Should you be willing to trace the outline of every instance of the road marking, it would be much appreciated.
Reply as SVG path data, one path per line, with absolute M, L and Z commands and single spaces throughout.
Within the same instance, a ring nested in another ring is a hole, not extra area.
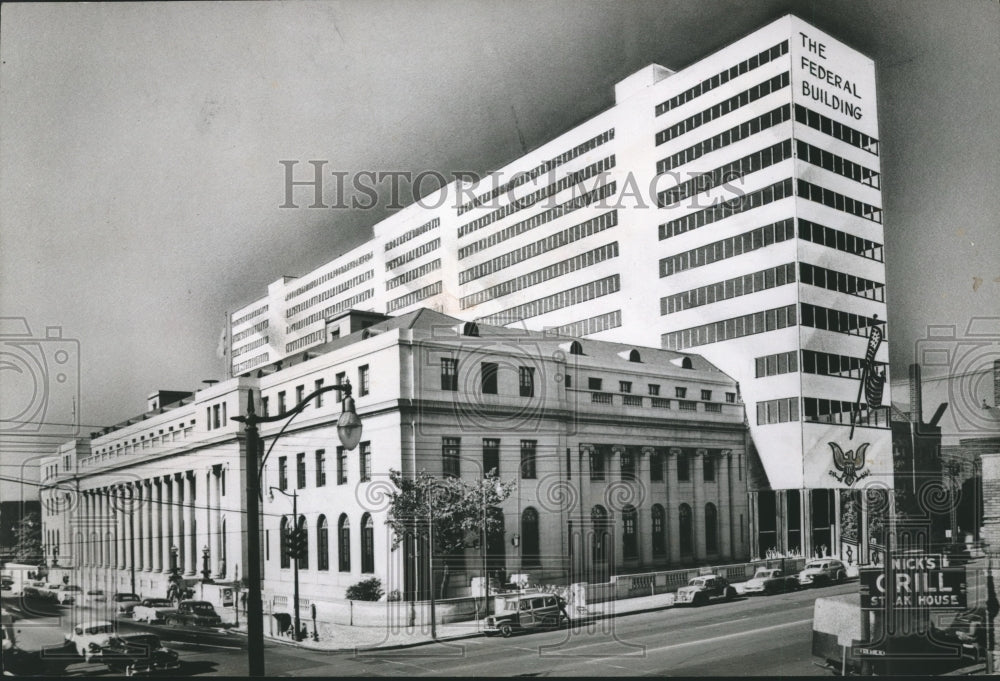
M 716 642 L 723 640 L 749 635 L 755 634 L 767 631 L 796 626 L 812 622 L 812 618 L 757 628 L 751 630 L 722 635 L 710 638 L 702 639 L 652 648 L 647 648 L 646 653 L 657 652 L 694 645 Z

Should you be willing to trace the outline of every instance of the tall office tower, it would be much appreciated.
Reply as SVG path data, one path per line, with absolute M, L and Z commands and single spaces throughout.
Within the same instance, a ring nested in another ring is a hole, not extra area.
M 238 374 L 300 353 L 340 332 L 340 314 L 351 307 L 396 315 L 423 307 L 496 325 L 520 325 L 559 334 L 698 352 L 738 380 L 760 464 L 751 530 L 757 552 L 827 552 L 866 562 L 881 543 L 862 521 L 840 532 L 841 505 L 859 508 L 869 503 L 857 490 L 872 483 L 892 487 L 892 455 L 886 396 L 860 389 L 862 369 L 870 365 L 876 378 L 886 369 L 887 348 L 883 341 L 866 364 L 868 335 L 886 319 L 875 72 L 872 60 L 789 14 L 681 70 L 649 65 L 615 85 L 615 105 L 473 184 L 452 183 L 373 227 L 373 239 L 309 274 L 274 282 L 266 296 L 233 314 L 232 373 Z M 300 202 L 313 199 L 313 187 L 300 185 Z M 308 184 L 310 173 L 301 167 L 295 181 Z M 859 395 L 865 408 L 851 416 Z

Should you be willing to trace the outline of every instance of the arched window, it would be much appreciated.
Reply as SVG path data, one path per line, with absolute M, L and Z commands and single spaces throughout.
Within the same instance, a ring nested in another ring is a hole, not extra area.
M 317 569 L 321 571 L 325 571 L 329 570 L 329 551 L 328 522 L 325 515 L 320 515 L 318 519 L 317 528 Z
M 637 512 L 634 506 L 629 504 L 622 510 L 623 528 L 622 542 L 623 550 L 623 557 L 626 559 L 634 559 L 638 557 L 637 528 Z
M 679 507 L 679 537 L 680 551 L 682 555 L 689 555 L 693 553 L 692 513 L 689 504 L 683 503 Z
M 641 361 L 640 353 L 636 349 L 632 349 L 629 353 L 628 361 L 633 362 L 640 363 Z
M 573 355 L 583 355 L 582 344 L 578 341 L 573 340 L 570 345 L 569 353 Z
M 290 557 L 288 551 L 288 541 L 290 525 L 289 521 L 287 517 L 282 517 L 280 524 L 279 538 L 280 556 L 280 568 L 290 568 Z
M 474 322 L 466 322 L 463 326 L 463 336 L 477 337 L 480 335 L 478 325 Z
M 682 361 L 682 365 L 681 365 L 683 369 L 693 369 L 693 365 L 691 359 L 688 357 L 684 357 Z
M 659 504 L 654 504 L 651 510 L 652 544 L 653 557 L 662 557 L 666 555 L 665 513 L 664 507 Z
M 718 553 L 718 520 L 717 507 L 710 502 L 705 505 L 705 547 L 707 553 Z
M 351 572 L 350 544 L 350 526 L 347 514 L 341 514 L 338 523 L 338 556 L 339 570 L 342 572 Z
M 373 521 L 370 513 L 366 513 L 362 516 L 361 525 L 361 534 L 362 564 L 361 569 L 363 573 L 374 573 L 375 569 L 374 550 L 374 536 Z
M 305 516 L 300 516 L 298 520 L 297 528 L 301 531 L 303 538 L 302 544 L 303 548 L 303 552 L 298 561 L 300 569 L 308 569 L 309 565 L 309 553 L 308 530 L 307 522 Z
M 539 523 L 539 518 L 538 513 L 533 507 L 528 507 L 522 512 L 521 521 L 522 566 L 527 566 L 536 567 L 541 565 L 540 558 Z

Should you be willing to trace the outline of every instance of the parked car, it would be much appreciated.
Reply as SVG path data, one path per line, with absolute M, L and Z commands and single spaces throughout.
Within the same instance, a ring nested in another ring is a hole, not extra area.
M 802 571 L 798 572 L 798 583 L 803 586 L 817 586 L 843 582 L 846 578 L 846 568 L 843 563 L 835 559 L 825 558 L 809 560 Z
M 78 654 L 88 661 L 106 645 L 114 634 L 114 624 L 108 621 L 96 620 L 77 624 L 71 632 L 65 636 L 66 641 L 73 644 Z
M 722 598 L 728 601 L 738 596 L 736 590 L 725 578 L 718 575 L 702 575 L 689 580 L 688 585 L 677 589 L 676 602 L 680 604 L 689 604 L 695 606 L 706 605 L 712 598 Z
M 210 602 L 197 600 L 181 601 L 175 612 L 166 616 L 166 623 L 170 625 L 201 626 L 199 627 L 216 626 L 221 625 L 221 619 Z
M 82 590 L 80 586 L 69 584 L 64 584 L 54 594 L 55 600 L 62 605 L 70 605 L 75 603 L 76 599 L 82 595 Z
M 0 591 L 12 591 L 14 583 L 14 578 L 7 576 L 2 576 L 0 579 Z
M 507 638 L 517 631 L 547 628 L 557 628 L 568 618 L 564 600 L 555 594 L 530 593 L 507 596 L 502 611 L 486 618 L 485 633 L 490 634 L 498 633 Z
M 86 591 L 86 593 L 83 597 L 83 602 L 89 605 L 101 603 L 105 603 L 107 601 L 107 597 L 104 591 L 100 589 L 91 589 Z
M 137 594 L 124 592 L 120 592 L 113 595 L 111 601 L 114 606 L 115 616 L 122 617 L 127 617 L 131 616 L 132 610 L 141 600 Z
M 758 593 L 769 594 L 782 593 L 797 590 L 800 586 L 796 575 L 784 575 L 779 568 L 758 568 L 752 578 L 743 584 L 743 593 Z
M 39 588 L 39 595 L 43 598 L 50 600 L 57 600 L 57 595 L 63 585 L 60 583 L 50 583 Z
M 42 598 L 42 591 L 46 586 L 45 581 L 35 581 L 31 581 L 26 583 L 23 588 L 22 595 L 27 598 Z
M 166 621 L 167 617 L 177 612 L 177 609 L 174 602 L 170 600 L 161 598 L 149 598 L 143 600 L 131 610 L 133 620 L 150 623 Z
M 138 634 L 111 638 L 107 644 L 100 649 L 100 660 L 113 672 L 130 676 L 140 673 L 175 670 L 180 667 L 178 652 L 163 647 L 158 637 L 150 634 Z

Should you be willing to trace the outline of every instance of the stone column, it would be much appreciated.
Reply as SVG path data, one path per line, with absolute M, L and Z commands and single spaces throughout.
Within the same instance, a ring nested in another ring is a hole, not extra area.
M 184 479 L 186 488 L 185 497 L 185 524 L 186 552 L 186 575 L 194 575 L 197 571 L 197 561 L 200 549 L 197 543 L 197 527 L 195 514 L 196 502 L 196 495 L 195 478 L 193 472 L 185 472 Z
M 133 541 L 137 542 L 135 553 L 137 570 L 145 570 L 148 564 L 148 557 L 146 551 L 146 534 L 145 527 L 148 504 L 143 480 L 133 484 L 135 502 L 133 504 L 134 512 L 133 517 L 134 537 Z
M 160 478 L 160 510 L 159 514 L 160 520 L 160 560 L 161 572 L 169 574 L 170 562 L 170 549 L 172 542 L 171 503 L 172 499 L 171 488 L 171 481 L 169 475 Z
M 205 503 L 207 508 L 208 526 L 207 544 L 210 551 L 210 569 L 212 575 L 220 576 L 220 567 L 221 551 L 219 542 L 220 522 L 218 507 L 219 497 L 217 466 L 213 466 L 208 469 L 206 480 L 206 494 Z
M 677 458 L 682 455 L 682 450 L 678 448 L 669 448 L 667 458 L 667 491 L 666 520 L 668 540 L 669 561 L 676 564 L 680 562 L 679 508 L 680 500 L 677 472 Z
M 719 490 L 718 515 L 720 523 L 719 534 L 720 544 L 719 548 L 722 556 L 730 561 L 733 557 L 731 530 L 735 524 L 731 516 L 733 508 L 731 500 L 730 477 L 731 455 L 730 450 L 724 450 L 718 460 L 718 486 Z
M 176 564 L 180 571 L 183 572 L 184 564 L 183 559 L 185 555 L 184 549 L 185 545 L 184 538 L 184 533 L 186 528 L 182 526 L 183 521 L 182 514 L 183 503 L 184 503 L 182 486 L 183 482 L 182 473 L 174 474 L 171 487 L 172 491 L 171 507 L 172 527 L 172 537 L 171 535 L 172 546 L 178 549 L 177 553 Z M 172 555 L 170 560 L 173 560 Z
M 106 487 L 99 496 L 99 501 L 97 531 L 99 551 L 100 555 L 99 564 L 104 567 L 108 567 L 112 566 L 111 559 L 111 542 L 108 538 L 112 508 L 107 493 L 108 491 Z
M 135 532 L 134 514 L 135 504 L 135 489 L 130 483 L 122 488 L 123 498 L 124 502 L 123 506 L 124 526 L 126 538 L 125 551 L 125 562 L 126 568 L 132 568 L 136 556 L 134 552 Z
M 143 480 L 145 499 L 145 507 L 144 542 L 146 549 L 146 556 L 145 569 L 148 573 L 154 570 L 156 541 L 155 538 L 156 534 L 154 522 L 155 504 L 153 480 Z
M 706 559 L 705 530 L 704 471 L 704 457 L 708 455 L 706 449 L 697 449 L 693 458 L 692 482 L 694 491 L 693 526 L 693 541 L 694 555 L 697 562 Z
M 651 516 L 653 504 L 662 500 L 654 498 L 654 490 L 653 485 L 650 481 L 650 465 L 656 450 L 652 447 L 642 447 L 637 469 L 638 488 L 648 490 L 638 513 L 639 518 L 637 526 L 640 530 L 639 539 L 639 551 L 640 559 L 646 564 L 652 564 L 654 559 L 653 552 L 653 542 L 652 533 L 653 525 Z

